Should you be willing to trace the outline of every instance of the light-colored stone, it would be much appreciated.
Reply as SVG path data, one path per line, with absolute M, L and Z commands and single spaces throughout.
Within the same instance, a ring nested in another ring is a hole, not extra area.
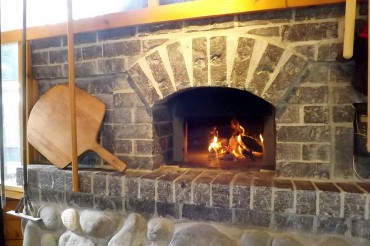
M 327 239 L 326 240 L 319 244 L 319 246 L 351 246 L 351 244 L 347 242 L 342 239 L 333 237 L 331 237 Z
M 41 236 L 41 246 L 58 246 L 58 240 L 56 236 L 50 233 L 46 233 Z
M 272 242 L 271 246 L 304 246 L 304 245 L 295 239 L 291 237 L 287 236 L 279 236 L 275 238 L 274 238 Z
M 26 226 L 24 232 L 23 241 L 23 245 L 28 246 L 37 246 L 41 245 L 41 240 L 39 230 L 37 225 L 31 221 L 29 221 Z
M 148 222 L 147 229 L 147 237 L 151 244 L 151 245 L 156 246 L 166 246 L 170 243 L 174 230 L 174 223 L 171 221 L 167 219 L 163 218 L 153 218 Z
M 80 228 L 79 221 L 79 216 L 78 211 L 72 208 L 68 208 L 70 209 L 67 209 L 62 212 L 61 219 L 64 226 L 69 230 L 74 232 L 78 230 Z
M 94 237 L 101 238 L 107 238 L 111 237 L 114 232 L 116 231 L 118 222 L 117 217 L 118 216 L 107 212 L 101 212 L 89 210 L 85 210 L 81 212 L 80 217 L 80 221 L 81 229 L 87 234 Z
M 206 246 L 210 245 L 219 246 L 237 246 L 236 241 L 232 239 L 225 234 L 220 232 L 212 226 L 207 224 L 197 224 L 193 226 L 186 227 L 175 232 L 171 242 L 170 242 L 169 246 Z
M 82 236 L 78 235 L 68 231 L 69 232 L 64 233 L 59 239 L 58 246 L 96 246 L 96 244 L 91 240 Z
M 44 206 L 40 208 L 38 212 L 38 217 L 41 218 L 41 222 L 38 224 L 44 229 L 54 231 L 59 229 L 61 226 L 60 216 L 59 212 L 55 207 L 51 206 Z
M 241 246 L 269 246 L 271 245 L 271 241 L 272 239 L 268 233 L 260 231 L 250 231 L 243 233 L 243 234 L 241 238 Z
M 133 213 L 129 215 L 120 231 L 115 235 L 114 235 L 110 241 L 109 240 L 108 246 L 139 246 L 143 244 L 144 243 L 146 231 L 145 222 L 141 215 L 134 213 Z

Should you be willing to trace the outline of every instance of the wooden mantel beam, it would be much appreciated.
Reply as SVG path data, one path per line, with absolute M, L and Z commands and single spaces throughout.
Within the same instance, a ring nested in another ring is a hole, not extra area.
M 75 33 L 89 32 L 120 27 L 142 25 L 147 24 L 200 18 L 254 12 L 280 9 L 318 5 L 340 3 L 344 3 L 346 0 L 200 0 L 173 4 L 165 5 L 158 5 L 158 0 L 150 0 L 147 8 L 140 9 L 104 15 L 92 18 L 83 19 L 74 21 L 74 25 Z M 67 29 L 66 27 L 67 23 L 59 24 L 34 27 L 29 27 L 27 31 L 27 40 L 32 40 L 56 36 L 66 35 Z M 6 31 L 2 33 L 2 43 L 9 43 L 21 41 L 21 30 Z

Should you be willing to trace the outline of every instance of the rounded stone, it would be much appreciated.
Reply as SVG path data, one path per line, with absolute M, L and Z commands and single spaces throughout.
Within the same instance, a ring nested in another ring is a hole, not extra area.
M 87 234 L 94 237 L 101 238 L 110 238 L 117 228 L 117 220 L 113 214 L 111 213 L 105 212 L 101 212 L 89 210 L 85 210 L 81 212 L 80 217 L 80 221 L 81 229 Z
M 41 240 L 41 246 L 58 246 L 58 240 L 55 235 L 54 235 L 50 233 L 46 233 L 42 235 Z
M 163 218 L 153 218 L 148 222 L 147 227 L 147 237 L 149 241 L 154 242 L 158 246 L 167 246 L 171 240 L 174 230 L 174 223 L 171 221 L 167 219 Z
M 270 246 L 272 238 L 271 237 L 268 233 L 261 231 L 247 231 L 249 232 L 244 232 L 241 238 L 241 246 Z
M 69 231 L 68 231 L 61 235 L 61 236 L 59 239 L 58 246 L 68 246 L 72 245 L 94 246 L 96 245 L 93 241 L 89 239 L 71 232 Z
M 25 227 L 24 231 L 23 240 L 23 245 L 39 245 L 41 244 L 41 240 L 39 230 L 37 225 L 31 221 L 29 221 Z
M 68 208 L 70 209 L 67 209 L 62 212 L 61 219 L 64 226 L 69 230 L 74 232 L 80 229 L 79 221 L 79 216 L 78 211 L 72 208 Z
M 123 226 L 111 239 L 108 244 L 108 246 L 139 246 L 144 245 L 145 237 L 145 230 L 146 225 L 144 220 L 141 215 L 135 213 L 131 213 L 127 218 Z
M 61 227 L 60 216 L 59 212 L 55 207 L 51 206 L 44 206 L 40 208 L 38 212 L 38 217 L 42 219 L 40 225 L 43 229 L 50 230 L 52 231 L 57 230 Z
M 291 237 L 287 236 L 279 236 L 275 238 L 274 238 L 272 242 L 271 246 L 304 246 L 304 245 L 295 239 Z

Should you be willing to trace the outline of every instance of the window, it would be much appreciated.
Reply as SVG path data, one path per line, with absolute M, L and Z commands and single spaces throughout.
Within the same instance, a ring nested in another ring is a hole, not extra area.
M 2 61 L 2 77 L 3 99 L 2 103 L 3 107 L 3 111 L 4 151 L 5 173 L 5 184 L 8 186 L 16 186 L 16 168 L 21 167 L 20 136 L 20 100 L 18 70 L 19 72 L 18 63 L 18 44 L 2 45 L 1 55 Z

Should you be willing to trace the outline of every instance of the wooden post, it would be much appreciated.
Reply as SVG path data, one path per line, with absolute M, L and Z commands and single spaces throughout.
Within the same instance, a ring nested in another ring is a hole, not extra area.
M 67 32 L 68 46 L 68 56 L 69 78 L 70 110 L 71 126 L 72 158 L 72 171 L 73 191 L 78 193 L 79 189 L 78 169 L 77 148 L 77 138 L 76 115 L 76 111 L 75 88 L 75 82 L 74 49 L 74 34 L 73 29 L 72 6 L 72 0 L 67 0 L 68 14 Z
M 346 0 L 345 22 L 344 38 L 343 51 L 343 57 L 347 59 L 350 59 L 353 55 L 354 40 L 354 36 L 356 8 L 356 0 Z

